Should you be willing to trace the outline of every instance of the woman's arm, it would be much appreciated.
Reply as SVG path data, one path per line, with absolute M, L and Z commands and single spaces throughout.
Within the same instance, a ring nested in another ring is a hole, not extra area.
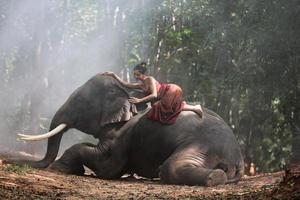
M 129 102 L 131 103 L 135 103 L 148 102 L 157 97 L 157 91 L 155 83 L 155 79 L 152 77 L 150 77 L 146 79 L 145 82 L 146 87 L 149 88 L 150 94 L 144 97 L 139 99 L 140 98 L 131 97 L 129 98 Z
M 142 89 L 142 85 L 144 84 L 140 83 L 130 83 L 121 79 L 121 78 L 114 73 L 112 72 L 106 72 L 101 75 L 106 75 L 110 76 L 114 78 L 124 86 L 128 88 L 137 89 Z

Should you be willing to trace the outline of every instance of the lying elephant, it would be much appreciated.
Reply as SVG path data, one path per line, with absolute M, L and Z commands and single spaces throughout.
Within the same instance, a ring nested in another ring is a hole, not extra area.
M 158 122 L 149 120 L 145 115 L 146 111 L 132 117 L 131 106 L 128 101 L 129 91 L 121 87 L 115 79 L 98 74 L 76 90 L 56 113 L 52 120 L 49 133 L 35 136 L 20 135 L 23 140 L 38 140 L 48 138 L 48 145 L 46 155 L 41 161 L 11 160 L 6 162 L 18 164 L 27 164 L 36 168 L 45 168 L 49 166 L 52 169 L 71 174 L 84 175 L 84 166 L 92 169 L 99 178 L 108 179 L 120 178 L 124 173 L 135 173 L 141 176 L 149 178 L 159 177 L 162 182 L 170 184 L 199 185 L 210 186 L 234 182 L 238 182 L 244 173 L 244 163 L 240 148 L 229 126 L 217 114 L 205 108 L 203 118 L 190 111 L 182 111 L 174 125 L 163 125 Z M 95 145 L 87 143 L 77 144 L 66 150 L 60 158 L 55 161 L 63 133 L 71 128 L 75 128 L 99 139 L 99 143 Z

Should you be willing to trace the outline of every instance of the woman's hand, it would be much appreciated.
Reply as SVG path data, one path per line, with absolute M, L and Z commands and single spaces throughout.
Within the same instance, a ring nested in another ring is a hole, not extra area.
M 115 72 L 105 72 L 100 75 L 104 75 L 113 77 L 117 76 L 113 73 Z
M 133 97 L 130 97 L 128 101 L 131 103 L 136 104 L 141 103 L 141 99 Z

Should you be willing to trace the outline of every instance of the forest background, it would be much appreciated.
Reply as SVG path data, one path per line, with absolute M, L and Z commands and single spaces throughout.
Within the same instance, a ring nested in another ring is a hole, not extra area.
M 198 103 L 218 113 L 230 125 L 240 144 L 247 163 L 254 163 L 258 172 L 270 172 L 283 169 L 300 154 L 300 2 L 296 0 L 132 0 L 48 0 L 41 1 L 31 0 L 1 0 L 0 7 L 0 151 L 8 150 L 25 151 L 32 154 L 41 155 L 45 152 L 46 143 L 26 143 L 16 140 L 16 133 L 25 133 L 36 134 L 46 132 L 54 113 L 73 91 L 96 73 L 107 71 L 114 71 L 127 80 L 132 80 L 131 73 L 133 66 L 142 60 L 148 63 L 150 73 L 160 81 L 176 83 L 183 88 L 185 100 L 192 103 Z M 76 130 L 72 134 L 65 134 L 61 151 L 75 143 L 92 139 Z

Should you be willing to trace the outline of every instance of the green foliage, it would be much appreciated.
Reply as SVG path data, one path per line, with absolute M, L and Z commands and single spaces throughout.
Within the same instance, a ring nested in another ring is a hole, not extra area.
M 24 175 L 33 170 L 32 168 L 27 165 L 22 166 L 14 165 L 6 165 L 4 169 L 4 171 L 6 171 L 10 173 L 15 173 L 19 175 Z

